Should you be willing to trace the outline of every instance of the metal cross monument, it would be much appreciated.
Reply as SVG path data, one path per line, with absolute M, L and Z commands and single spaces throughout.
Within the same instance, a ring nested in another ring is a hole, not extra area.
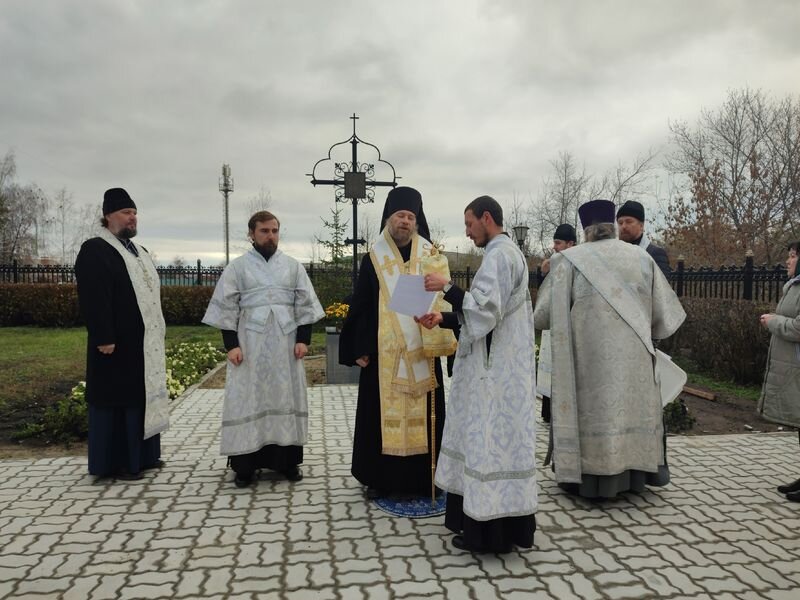
M 355 293 L 358 270 L 358 245 L 367 243 L 358 237 L 358 231 L 357 210 L 359 203 L 374 203 L 375 187 L 395 187 L 397 177 L 393 166 L 388 161 L 382 160 L 378 147 L 359 138 L 356 133 L 356 120 L 360 118 L 354 113 L 350 118 L 353 122 L 353 133 L 351 137 L 344 141 L 333 144 L 329 149 L 327 157 L 316 162 L 310 174 L 312 185 L 329 185 L 335 187 L 335 201 L 340 202 L 352 202 L 352 225 L 353 235 L 351 239 L 346 239 L 345 244 L 353 246 L 352 287 Z M 358 143 L 372 147 L 376 151 L 379 163 L 383 163 L 391 169 L 392 175 L 392 181 L 375 181 L 375 163 L 358 163 Z M 350 143 L 352 146 L 352 157 L 350 162 L 334 162 L 334 179 L 317 179 L 316 170 L 320 164 L 327 161 L 332 161 L 331 155 L 335 148 Z

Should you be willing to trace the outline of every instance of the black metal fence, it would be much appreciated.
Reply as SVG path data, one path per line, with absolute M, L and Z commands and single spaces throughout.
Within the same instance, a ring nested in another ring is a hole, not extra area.
M 684 297 L 738 299 L 771 302 L 777 302 L 788 276 L 786 266 L 779 264 L 771 267 L 764 265 L 755 268 L 752 256 L 747 256 L 743 266 L 723 266 L 718 269 L 710 267 L 686 268 L 684 260 L 678 260 L 676 268 L 668 275 L 668 280 L 678 296 Z M 462 271 L 452 271 L 451 275 L 455 283 L 465 289 L 469 287 L 474 271 L 468 267 Z M 535 271 L 529 271 L 530 288 L 535 290 L 542 279 L 541 271 L 538 266 Z
M 777 302 L 787 277 L 787 271 L 784 265 L 754 267 L 752 257 L 747 257 L 743 266 L 686 268 L 683 261 L 679 260 L 669 279 L 678 296 L 737 299 Z M 73 265 L 20 265 L 15 261 L 12 265 L 0 265 L 0 283 L 75 283 Z M 222 267 L 203 266 L 199 259 L 194 266 L 174 266 L 158 267 L 161 284 L 167 286 L 215 285 L 223 271 Z M 316 265 L 312 264 L 306 268 L 315 287 L 323 287 L 327 292 L 319 293 L 322 302 L 343 300 L 351 288 L 351 274 L 349 267 L 345 268 Z M 476 271 L 468 266 L 463 270 L 453 270 L 451 275 L 456 284 L 465 289 L 469 287 Z M 539 267 L 530 273 L 530 287 L 535 290 L 541 278 Z

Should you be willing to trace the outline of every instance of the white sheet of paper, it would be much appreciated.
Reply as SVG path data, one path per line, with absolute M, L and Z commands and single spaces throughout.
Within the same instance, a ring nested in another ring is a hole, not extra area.
M 421 316 L 429 312 L 436 297 L 437 292 L 429 292 L 424 290 L 424 276 L 420 275 L 400 274 L 393 294 L 390 300 L 388 308 L 402 314 L 412 316 Z

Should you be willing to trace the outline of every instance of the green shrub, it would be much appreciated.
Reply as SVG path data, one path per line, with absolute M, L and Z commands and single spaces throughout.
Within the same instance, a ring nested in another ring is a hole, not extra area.
M 682 399 L 678 398 L 665 406 L 663 410 L 664 422 L 667 432 L 672 433 L 678 433 L 692 429 L 696 421 L 695 417 L 690 414 L 688 408 Z
M 27 424 L 12 437 L 19 439 L 33 437 L 45 437 L 50 441 L 67 443 L 74 440 L 85 439 L 88 435 L 88 409 L 85 397 L 85 382 L 81 381 L 71 391 L 69 395 L 48 407 L 39 423 Z
M 166 323 L 170 325 L 195 325 L 200 324 L 214 290 L 212 286 L 161 286 L 161 302 L 162 310 Z
M 326 267 L 322 268 L 315 268 L 309 272 L 315 292 L 323 308 L 327 307 L 336 302 L 347 302 L 352 293 L 352 273 L 351 269 Z
M 739 384 L 759 384 L 763 378 L 769 344 L 769 334 L 759 323 L 760 314 L 774 311 L 774 305 L 751 301 L 704 298 L 682 298 L 681 302 L 688 316 L 676 334 L 662 343 L 661 348 L 669 354 L 674 354 L 691 359 L 704 371 L 715 373 L 720 380 L 730 380 Z
M 64 327 L 73 326 L 79 323 L 79 316 L 76 286 L 72 284 L 0 284 L 0 326 L 36 325 L 54 327 Z
M 16 326 L 33 325 L 45 327 L 67 327 L 81 325 L 76 286 L 72 284 L 0 284 L 0 326 Z M 161 286 L 162 310 L 167 324 L 174 325 L 186 324 L 195 325 L 200 323 L 210 300 L 214 288 L 209 286 Z

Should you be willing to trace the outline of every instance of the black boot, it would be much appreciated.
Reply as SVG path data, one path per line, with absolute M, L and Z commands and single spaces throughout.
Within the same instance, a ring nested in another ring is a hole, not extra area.
M 778 492 L 785 494 L 800 491 L 800 479 L 788 484 L 782 485 L 777 487 Z
M 247 472 L 236 472 L 234 482 L 237 488 L 244 488 L 250 486 L 253 481 L 253 472 L 245 473 Z
M 295 466 L 282 472 L 288 481 L 296 482 L 303 479 L 303 474 L 299 467 Z
M 786 494 L 786 498 L 791 501 L 796 502 L 800 502 L 800 490 L 792 492 Z

